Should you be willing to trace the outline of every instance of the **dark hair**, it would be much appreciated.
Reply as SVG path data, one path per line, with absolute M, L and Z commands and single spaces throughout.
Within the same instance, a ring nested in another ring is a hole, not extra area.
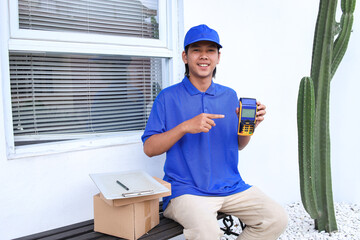
M 185 64 L 185 71 L 184 75 L 188 77 L 189 78 L 190 76 L 188 64 Z M 187 56 L 188 50 L 190 45 L 187 45 L 185 48 L 185 53 Z M 213 76 L 211 77 L 215 78 L 216 72 L 216 66 L 213 72 Z M 218 51 L 219 51 L 221 47 L 218 45 L 217 46 Z

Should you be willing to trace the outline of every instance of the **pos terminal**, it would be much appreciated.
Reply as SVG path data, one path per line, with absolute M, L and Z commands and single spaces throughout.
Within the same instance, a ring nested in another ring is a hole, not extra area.
M 243 136 L 251 136 L 253 133 L 255 128 L 256 116 L 257 108 L 256 99 L 250 98 L 240 98 L 239 120 L 238 129 L 238 135 Z

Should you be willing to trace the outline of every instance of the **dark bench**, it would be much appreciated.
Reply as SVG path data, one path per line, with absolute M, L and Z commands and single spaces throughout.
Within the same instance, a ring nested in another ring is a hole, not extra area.
M 108 240 L 112 240 L 123 239 L 121 238 L 115 237 L 98 232 L 94 232 L 94 220 L 89 220 L 80 223 L 74 224 L 59 228 L 35 234 L 15 239 L 18 240 L 58 240 L 62 239 L 71 240 L 91 240 L 95 239 Z M 154 228 L 140 238 L 138 239 L 145 240 L 166 240 L 179 235 L 183 234 L 183 227 L 179 224 L 172 220 L 164 217 L 162 211 L 162 203 L 160 203 L 160 223 Z M 239 234 L 232 231 L 233 223 L 234 223 L 232 217 L 223 213 L 218 213 L 218 219 L 223 219 L 224 226 L 223 230 L 225 234 L 230 235 L 232 234 L 237 236 Z M 241 227 L 243 230 L 245 226 L 240 220 Z

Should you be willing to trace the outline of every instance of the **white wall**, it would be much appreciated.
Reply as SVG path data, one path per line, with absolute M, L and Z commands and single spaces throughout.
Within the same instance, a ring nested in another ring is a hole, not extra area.
M 216 78 L 216 82 L 229 86 L 236 90 L 239 97 L 255 97 L 267 106 L 267 113 L 265 121 L 260 125 L 247 148 L 240 152 L 240 171 L 245 181 L 259 186 L 267 193 L 277 200 L 283 203 L 300 200 L 298 172 L 296 110 L 298 89 L 301 78 L 310 74 L 312 47 L 313 37 L 319 1 L 307 0 L 302 1 L 268 0 L 248 1 L 231 0 L 221 1 L 214 0 L 200 1 L 184 0 L 184 28 L 185 32 L 192 26 L 204 23 L 218 31 L 223 48 Z M 348 50 L 332 82 L 331 91 L 331 120 L 333 194 L 336 201 L 355 202 L 360 204 L 360 188 L 355 186 L 360 180 L 360 176 L 357 172 L 360 167 L 359 157 L 357 153 L 358 138 L 360 131 L 357 121 L 360 116 L 357 106 L 357 98 L 360 85 L 360 49 L 358 44 L 360 40 L 360 5 L 358 4 L 355 14 L 355 20 Z
M 234 88 L 240 96 L 255 97 L 267 105 L 266 119 L 257 130 L 249 146 L 240 153 L 240 169 L 245 180 L 260 187 L 270 195 L 282 203 L 299 200 L 299 190 L 297 156 L 296 106 L 298 86 L 301 78 L 309 74 L 313 33 L 317 13 L 318 3 L 310 0 L 298 1 L 278 1 L 200 0 L 194 1 L 184 0 L 184 28 L 186 32 L 193 25 L 204 23 L 218 30 L 223 45 L 221 62 L 218 68 L 217 82 Z M 98 191 L 88 175 L 89 173 L 136 169 L 144 169 L 152 175 L 161 176 L 164 156 L 149 159 L 142 153 L 142 143 L 116 146 L 105 148 L 14 160 L 6 160 L 4 133 L 4 116 L 2 106 L 3 97 L 0 97 L 0 239 L 9 239 L 90 219 L 93 217 L 92 208 L 92 196 Z M 359 116 L 356 98 L 359 87 L 359 47 L 355 43 L 360 42 L 359 29 L 360 15 L 356 12 L 354 30 L 348 51 L 332 83 L 331 108 L 331 125 L 334 196 L 337 201 L 360 202 L 360 189 L 354 185 L 360 181 L 360 175 L 356 174 L 360 166 L 356 152 L 357 137 L 360 132 L 357 122 Z

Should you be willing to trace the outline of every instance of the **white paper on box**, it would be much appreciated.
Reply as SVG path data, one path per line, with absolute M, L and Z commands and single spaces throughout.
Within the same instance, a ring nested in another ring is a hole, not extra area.
M 98 188 L 105 198 L 110 200 L 117 199 L 133 197 L 137 197 L 167 192 L 169 191 L 168 189 L 144 171 L 128 171 L 126 172 L 118 172 L 106 173 L 90 174 L 90 176 Z

